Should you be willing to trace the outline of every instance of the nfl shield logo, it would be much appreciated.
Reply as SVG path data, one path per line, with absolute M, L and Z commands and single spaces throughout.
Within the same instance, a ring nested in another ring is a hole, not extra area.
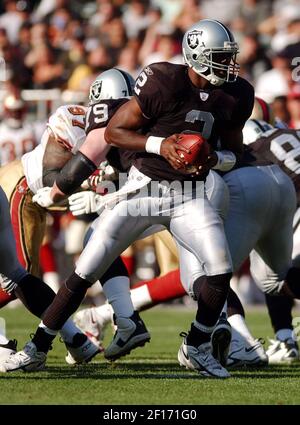
M 208 99 L 209 95 L 208 93 L 204 92 L 200 92 L 200 97 L 202 101 L 206 101 Z

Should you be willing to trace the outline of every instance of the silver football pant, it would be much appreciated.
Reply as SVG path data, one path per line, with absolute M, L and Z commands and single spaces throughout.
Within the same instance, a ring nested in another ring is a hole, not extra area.
M 257 283 L 263 291 L 272 294 L 277 294 L 280 290 L 287 272 L 291 265 L 292 241 L 292 224 L 296 201 L 294 186 L 289 178 L 279 167 L 275 166 L 241 168 L 228 173 L 223 177 L 227 184 L 230 197 L 229 210 L 224 225 L 227 239 L 232 259 L 233 271 L 237 271 L 250 254 L 251 271 Z M 204 274 L 202 269 L 188 252 L 180 261 L 181 275 L 185 277 L 182 281 L 186 290 L 192 295 L 192 285 L 196 278 Z
M 296 207 L 296 195 L 292 181 L 277 165 L 270 166 L 242 168 L 229 173 L 224 176 L 230 195 L 230 206 L 225 225 L 225 230 L 232 258 L 234 270 L 239 268 L 250 252 L 251 272 L 256 282 L 264 292 L 271 294 L 278 294 L 282 287 L 284 279 L 291 265 L 291 260 L 293 240 L 293 218 Z
M 0 284 L 3 289 L 9 292 L 11 292 L 19 281 L 27 274 L 26 270 L 22 267 L 18 260 L 16 250 L 15 241 L 11 224 L 8 201 L 2 188 L 0 186 Z
M 206 195 L 210 203 L 214 209 L 221 218 L 223 223 L 227 215 L 229 207 L 229 192 L 226 184 L 222 178 L 216 172 L 211 170 L 208 175 L 206 179 L 204 187 Z M 166 229 L 164 225 L 156 225 L 150 227 L 141 234 L 138 239 L 143 239 L 158 232 Z
M 106 209 L 102 214 L 92 225 L 92 234 L 77 263 L 76 273 L 91 282 L 98 281 L 116 257 L 120 254 L 145 231 L 152 226 L 164 225 L 174 237 L 179 248 L 179 257 L 183 257 L 188 253 L 192 254 L 198 267 L 208 276 L 229 273 L 232 269 L 231 261 L 222 221 L 207 198 L 204 189 L 204 182 L 198 182 L 199 192 L 195 198 L 195 189 L 187 188 L 184 192 L 184 203 L 182 196 L 182 191 L 174 186 L 155 182 L 148 182 L 137 195 L 130 194 L 127 200 L 122 200 L 110 210 Z M 130 178 L 139 179 L 142 175 L 134 168 Z M 152 196 L 146 195 L 146 189 L 150 190 L 151 185 L 154 185 L 154 195 L 152 190 Z

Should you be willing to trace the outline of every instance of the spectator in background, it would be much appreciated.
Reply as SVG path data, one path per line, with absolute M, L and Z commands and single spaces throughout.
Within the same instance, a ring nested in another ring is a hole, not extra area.
M 300 3 L 297 13 L 290 17 L 290 19 L 287 23 L 285 32 L 280 32 L 276 34 L 273 38 L 271 43 L 271 47 L 275 50 L 284 49 L 288 48 L 288 46 L 297 44 L 299 48 L 300 42 Z
M 24 58 L 31 48 L 31 30 L 32 26 L 30 23 L 26 22 L 21 27 L 19 32 L 18 43 L 17 43 L 21 53 L 23 62 Z
M 45 44 L 40 44 L 26 56 L 25 61 L 27 67 L 32 69 L 33 80 L 33 84 L 35 88 L 44 89 L 56 88 L 62 85 L 63 79 L 63 65 L 60 63 L 56 63 L 53 51 Z
M 289 127 L 295 129 L 300 129 L 300 84 L 296 84 L 289 93 L 287 99 L 287 108 L 290 115 Z
M 90 52 L 87 57 L 87 63 L 79 66 L 75 69 L 67 83 L 67 89 L 72 90 L 81 91 L 87 93 L 89 92 L 89 88 L 91 84 L 98 74 L 105 70 L 109 69 L 112 65 L 110 56 L 107 50 L 104 46 L 100 45 L 98 47 Z
M 206 18 L 215 19 L 220 21 L 226 25 L 231 23 L 234 19 L 238 17 L 241 5 L 243 0 L 202 0 L 200 4 L 201 14 Z
M 276 96 L 272 104 L 272 108 L 275 119 L 277 119 L 283 122 L 284 123 L 288 124 L 290 120 L 290 115 L 287 106 L 287 96 L 278 96 L 277 98 Z
M 47 19 L 52 13 L 61 8 L 66 8 L 70 7 L 70 0 L 40 0 L 39 4 L 32 14 L 31 17 L 32 22 L 35 23 L 47 20 Z M 72 1 L 73 5 L 74 1 Z
M 255 84 L 261 74 L 262 74 L 270 68 L 270 62 L 266 55 L 264 50 L 261 46 L 258 40 L 257 34 L 246 34 L 242 39 L 239 44 L 240 48 L 239 59 L 239 63 L 241 67 L 240 75 L 249 80 Z
M 31 82 L 31 77 L 30 73 L 26 68 L 23 61 L 23 56 L 21 51 L 19 47 L 11 45 L 10 43 L 5 29 L 0 29 L 0 56 L 4 58 L 6 66 L 6 78 L 10 79 L 15 84 L 19 87 L 23 88 L 29 86 Z
M 90 33 L 89 35 L 93 36 L 98 34 L 99 30 L 103 30 L 105 32 L 110 23 L 114 18 L 119 16 L 119 12 L 118 8 L 114 6 L 112 2 L 108 0 L 97 0 L 97 13 L 92 16 L 89 21 L 88 25 L 90 29 Z
M 55 11 L 49 20 L 49 37 L 51 41 L 51 45 L 55 48 L 62 48 L 62 47 L 66 40 L 67 34 L 67 27 L 71 20 L 71 15 L 69 11 L 65 8 L 60 8 Z
M 158 7 L 161 11 L 162 17 L 162 21 L 163 23 L 172 24 L 174 20 L 179 15 L 183 8 L 183 1 L 181 0 L 152 0 L 152 3 L 155 8 Z M 196 2 L 199 3 L 199 1 Z
M 37 45 L 46 43 L 48 38 L 48 27 L 46 23 L 41 22 L 34 24 L 31 28 L 31 42 L 32 48 L 35 48 Z
M 139 47 L 138 43 L 137 43 L 133 41 L 127 43 L 127 44 L 120 53 L 119 56 L 116 66 L 118 68 L 122 70 L 127 72 L 135 78 L 137 77 L 140 71 L 141 66 L 140 68 L 138 61 L 138 47 Z
M 166 61 L 172 63 L 183 64 L 183 59 L 182 54 L 179 53 L 179 47 L 177 44 L 176 40 L 172 34 L 156 33 L 155 36 L 155 41 L 152 52 L 150 49 L 147 51 L 147 43 L 147 36 L 145 39 L 144 45 L 141 49 L 140 60 L 142 66 L 157 62 L 162 62 Z
M 151 19 L 151 15 L 147 14 L 147 9 L 145 3 L 141 0 L 133 0 L 129 2 L 123 15 L 123 20 L 125 27 L 127 36 L 129 39 L 133 38 L 137 38 L 141 32 L 147 29 L 152 22 Z
M 264 36 L 269 38 L 269 42 L 271 47 L 273 51 L 278 52 L 282 50 L 290 44 L 294 44 L 295 42 L 299 41 L 299 37 L 298 30 L 294 24 L 300 17 L 300 8 L 299 1 L 297 0 L 297 4 L 287 1 L 283 2 L 275 8 L 275 14 L 269 17 L 258 25 L 258 32 Z
M 273 56 L 271 61 L 272 65 L 272 69 L 265 72 L 259 77 L 255 86 L 256 95 L 271 103 L 275 97 L 288 95 L 289 88 L 292 84 L 292 75 L 290 61 L 285 55 L 281 53 L 273 54 Z
M 18 9 L 18 2 L 11 0 L 4 0 L 5 8 L 5 13 L 0 16 L 0 28 L 4 28 L 6 30 L 9 41 L 11 44 L 16 45 L 18 41 L 18 37 L 19 31 L 21 27 L 27 16 L 26 11 Z
M 186 30 L 196 22 L 203 18 L 201 11 L 199 7 L 199 0 L 182 0 L 182 6 L 181 10 L 178 14 L 173 21 L 173 25 L 175 29 L 179 30 L 182 35 L 186 32 Z
M 272 8 L 272 2 L 269 0 L 260 1 L 262 0 L 242 0 L 239 10 L 239 18 L 243 20 L 245 24 L 244 29 L 247 32 L 251 32 L 258 27 L 258 25 L 270 16 Z
M 109 26 L 106 34 L 106 38 L 105 45 L 109 52 L 111 59 L 112 64 L 115 65 L 120 54 L 122 50 L 126 45 L 127 39 L 125 28 L 121 19 L 119 18 L 114 18 L 111 22 Z

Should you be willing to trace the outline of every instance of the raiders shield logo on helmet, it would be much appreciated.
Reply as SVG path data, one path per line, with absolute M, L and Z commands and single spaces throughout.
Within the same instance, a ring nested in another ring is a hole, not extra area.
M 96 100 L 100 98 L 101 91 L 102 87 L 102 81 L 97 81 L 92 85 L 91 90 L 92 95 Z
M 194 49 L 200 45 L 200 43 L 202 43 L 201 47 L 205 47 L 204 43 L 201 39 L 202 37 L 203 31 L 193 30 L 187 34 L 187 40 L 188 46 L 192 49 Z

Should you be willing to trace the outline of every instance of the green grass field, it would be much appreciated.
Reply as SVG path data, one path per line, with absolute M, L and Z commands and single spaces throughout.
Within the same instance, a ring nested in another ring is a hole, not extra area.
M 102 405 L 131 404 L 178 404 L 200 405 L 205 404 L 300 404 L 300 363 L 289 366 L 275 366 L 257 370 L 244 369 L 232 372 L 232 378 L 224 381 L 200 378 L 197 374 L 180 368 L 177 362 L 177 353 L 181 340 L 179 332 L 187 329 L 193 316 L 193 311 L 177 308 L 157 308 L 142 314 L 152 335 L 151 343 L 145 347 L 137 349 L 128 356 L 113 365 L 109 364 L 99 355 L 90 365 L 73 367 L 69 366 L 64 362 L 65 346 L 57 340 L 48 358 L 47 369 L 43 372 L 27 374 L 20 372 L 12 374 L 0 374 L 1 404 L 98 404 Z M 38 322 L 22 308 L 12 310 L 7 309 L 1 310 L 1 316 L 7 320 L 7 334 L 17 339 L 21 349 Z M 248 312 L 248 321 L 254 336 L 266 338 L 272 334 L 267 314 L 260 312 Z M 109 332 L 107 340 L 112 336 Z

